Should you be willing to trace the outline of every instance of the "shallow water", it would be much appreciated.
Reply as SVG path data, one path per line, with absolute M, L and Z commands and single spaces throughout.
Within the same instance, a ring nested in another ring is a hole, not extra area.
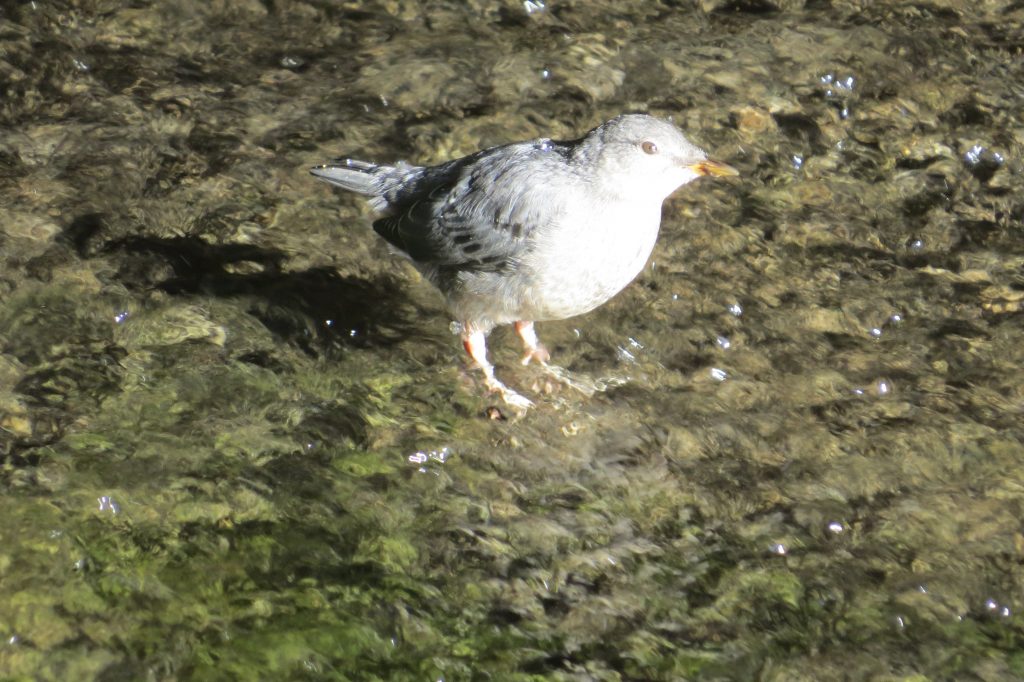
M 136 5 L 99 1 L 6 5 L 0 11 L 0 506 L 0 678 L 31 680 L 320 679 L 353 680 L 826 680 L 1024 680 L 1024 533 L 1023 179 L 1024 10 L 1019 3 L 702 2 L 230 2 Z M 589 400 L 516 363 L 518 345 L 506 330 L 491 337 L 500 376 L 540 403 L 522 420 L 493 404 L 450 333 L 441 299 L 371 233 L 366 205 L 312 180 L 306 168 L 335 156 L 432 162 L 533 135 L 571 138 L 613 114 L 641 110 L 672 118 L 693 139 L 742 172 L 737 181 L 700 181 L 666 201 L 660 243 L 642 277 L 598 312 L 538 329 L 560 364 L 610 386 Z

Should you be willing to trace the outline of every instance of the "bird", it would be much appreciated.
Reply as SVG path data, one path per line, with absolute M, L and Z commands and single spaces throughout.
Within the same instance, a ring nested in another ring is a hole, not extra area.
M 486 387 L 516 409 L 527 410 L 533 402 L 499 380 L 487 356 L 486 336 L 497 325 L 513 324 L 524 346 L 523 365 L 534 361 L 549 369 L 550 354 L 538 338 L 534 322 L 566 319 L 592 311 L 626 287 L 643 270 L 658 237 L 663 200 L 679 188 L 702 176 L 737 176 L 738 170 L 710 158 L 670 122 L 647 114 L 622 114 L 604 122 L 577 139 L 565 142 L 542 138 L 491 147 L 438 165 L 380 164 L 344 157 L 309 169 L 316 178 L 367 198 L 379 217 L 372 223 L 375 232 L 405 257 L 442 293 L 469 358 L 483 373 Z

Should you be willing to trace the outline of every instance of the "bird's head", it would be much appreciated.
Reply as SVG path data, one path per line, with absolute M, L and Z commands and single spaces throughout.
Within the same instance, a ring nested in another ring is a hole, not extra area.
M 592 180 L 602 187 L 603 191 L 630 198 L 649 197 L 661 201 L 681 186 L 705 175 L 716 176 L 733 176 L 739 173 L 733 168 L 723 163 L 709 159 L 704 151 L 692 143 L 671 123 L 645 114 L 629 114 L 616 117 L 589 132 L 578 142 L 575 157 L 580 166 L 592 173 Z

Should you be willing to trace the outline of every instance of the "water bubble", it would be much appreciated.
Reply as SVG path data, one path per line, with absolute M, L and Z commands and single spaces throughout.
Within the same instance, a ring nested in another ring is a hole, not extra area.
M 986 150 L 983 146 L 975 144 L 964 154 L 964 161 L 973 166 L 982 162 L 982 157 Z
M 726 337 L 720 335 L 716 337 L 716 343 L 720 348 L 728 350 L 731 346 L 731 341 Z
M 826 90 L 826 95 L 831 96 L 835 93 L 833 89 L 844 92 L 849 93 L 855 89 L 856 79 L 853 75 L 849 75 L 842 77 L 830 72 L 819 77 L 819 82 L 823 85 L 828 86 Z
M 882 334 L 882 329 L 877 327 L 876 327 L 869 329 L 869 333 L 873 336 L 877 338 L 881 336 Z
M 120 324 L 124 323 L 130 315 L 129 311 L 125 310 L 117 313 L 114 317 L 115 323 Z
M 529 14 L 540 12 L 546 9 L 546 6 L 543 0 L 524 0 L 523 4 L 525 11 Z
M 545 68 L 541 70 L 541 76 L 542 80 L 548 80 L 551 78 L 551 74 L 550 70 Z
M 770 551 L 774 554 L 780 556 L 785 556 L 788 551 L 785 545 L 781 543 L 776 543 L 771 546 Z
M 725 370 L 718 368 L 710 368 L 710 375 L 713 380 L 720 382 L 725 380 L 729 376 Z
M 965 165 L 969 167 L 976 177 L 983 182 L 988 182 L 996 172 L 1004 163 L 1004 158 L 1001 154 L 986 148 L 980 144 L 975 144 L 963 154 L 963 158 Z
M 844 529 L 843 524 L 837 521 L 834 521 L 829 523 L 827 527 L 829 531 L 835 534 L 843 533 Z
M 796 170 L 800 170 L 805 160 L 799 155 L 792 155 L 791 160 L 793 165 Z
M 120 511 L 120 506 L 111 496 L 102 496 L 97 499 L 99 506 L 99 511 L 109 511 L 116 516 Z
M 903 629 L 905 626 L 905 622 L 902 616 L 896 616 L 895 621 L 896 619 L 896 624 L 898 628 Z
M 282 57 L 279 62 L 281 67 L 288 69 L 295 69 L 304 65 L 304 60 L 296 56 L 288 55 Z
M 450 449 L 446 446 L 436 450 L 422 450 L 408 456 L 408 461 L 412 464 L 419 466 L 418 472 L 425 473 L 429 471 L 426 467 L 422 466 L 430 462 L 435 462 L 443 465 L 447 460 L 450 454 Z M 436 471 L 433 472 L 437 475 Z
M 732 303 L 734 304 L 729 305 L 728 310 L 731 314 L 737 317 L 741 316 L 743 314 L 743 310 L 740 304 L 736 303 Z

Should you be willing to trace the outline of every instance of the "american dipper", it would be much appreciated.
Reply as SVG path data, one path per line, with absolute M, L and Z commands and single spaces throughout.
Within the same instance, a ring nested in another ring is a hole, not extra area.
M 411 259 L 415 267 L 443 293 L 460 330 L 465 350 L 484 373 L 486 385 L 512 406 L 524 409 L 533 403 L 498 380 L 486 354 L 485 336 L 495 325 L 513 323 L 525 347 L 524 365 L 535 359 L 546 367 L 549 355 L 536 336 L 534 321 L 563 319 L 592 310 L 626 287 L 644 267 L 657 238 L 663 201 L 679 187 L 703 175 L 726 176 L 738 174 L 731 166 L 710 159 L 669 123 L 647 115 L 634 114 L 615 117 L 571 142 L 542 139 L 496 146 L 437 166 L 382 165 L 345 158 L 310 169 L 313 175 L 338 187 L 370 197 L 370 205 L 383 215 L 372 224 L 378 234 Z

